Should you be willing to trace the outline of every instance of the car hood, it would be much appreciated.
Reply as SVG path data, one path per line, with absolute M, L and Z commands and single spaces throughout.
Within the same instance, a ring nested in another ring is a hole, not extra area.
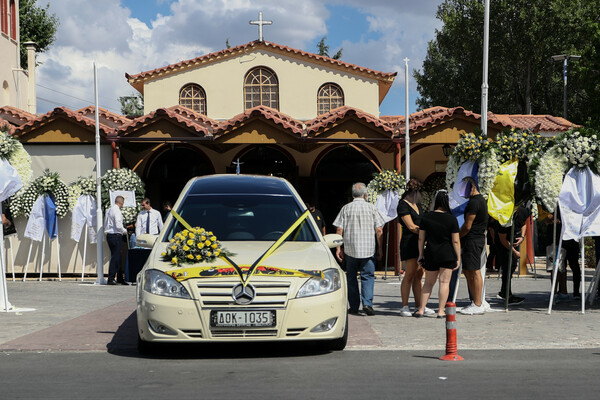
M 320 242 L 285 242 L 272 254 L 262 262 L 260 266 L 265 266 L 289 269 L 306 270 L 323 270 L 337 265 L 329 248 Z M 238 241 L 222 241 L 222 247 L 233 254 L 230 259 L 240 266 L 246 266 L 251 265 L 267 251 L 274 242 Z M 147 267 L 166 271 L 179 268 L 162 260 L 161 253 L 165 251 L 168 244 L 167 242 L 156 243 Z M 183 264 L 182 267 L 203 266 L 219 266 L 223 267 L 227 265 L 223 260 L 217 259 L 211 263 Z

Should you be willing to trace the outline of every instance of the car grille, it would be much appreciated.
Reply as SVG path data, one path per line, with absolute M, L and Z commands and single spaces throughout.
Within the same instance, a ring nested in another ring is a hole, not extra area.
M 183 333 L 187 335 L 188 337 L 193 338 L 202 338 L 203 336 L 202 331 L 200 330 L 183 330 Z
M 234 286 L 241 282 L 237 279 L 236 281 L 218 282 L 209 282 L 203 281 L 197 283 L 198 292 L 201 303 L 205 307 L 214 307 L 214 308 L 235 306 L 236 308 L 253 307 L 286 307 L 287 301 L 291 283 L 279 280 L 275 281 L 257 281 L 250 283 L 256 289 L 256 295 L 253 301 L 246 305 L 237 304 L 232 297 L 232 291 Z
M 301 333 L 307 329 L 308 328 L 289 328 L 288 330 L 287 328 L 286 336 L 291 337 L 300 335 Z
M 245 330 L 211 330 L 211 334 L 213 338 L 221 337 L 234 338 L 262 337 L 277 337 L 277 329 L 267 329 L 269 330 L 262 329 L 256 330 L 258 329 L 247 329 Z

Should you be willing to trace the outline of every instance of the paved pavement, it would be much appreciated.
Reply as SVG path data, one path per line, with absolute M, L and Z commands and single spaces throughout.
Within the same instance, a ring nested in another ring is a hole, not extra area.
M 8 282 L 9 301 L 16 307 L 16 312 L 0 313 L 0 351 L 134 351 L 136 346 L 135 286 L 99 286 L 63 278 L 63 282 L 49 281 Z M 458 350 L 495 349 L 537 349 L 600 348 L 600 309 L 598 301 L 582 315 L 580 301 L 570 301 L 555 305 L 551 315 L 547 315 L 550 282 L 548 273 L 538 270 L 539 278 L 527 277 L 513 278 L 513 292 L 526 298 L 525 302 L 504 312 L 504 304 L 494 298 L 501 284 L 495 274 L 486 278 L 487 298 L 494 311 L 479 316 L 458 315 Z M 374 304 L 377 316 L 350 316 L 350 334 L 347 350 L 443 350 L 445 346 L 445 325 L 443 319 L 400 317 L 400 280 L 389 273 L 386 280 L 381 274 L 376 281 Z M 464 277 L 460 282 L 458 307 L 468 304 Z M 437 309 L 437 285 L 429 305 Z M 32 307 L 36 311 L 19 311 Z M 587 275 L 587 283 L 591 278 L 591 270 Z M 573 287 L 569 281 L 569 291 Z

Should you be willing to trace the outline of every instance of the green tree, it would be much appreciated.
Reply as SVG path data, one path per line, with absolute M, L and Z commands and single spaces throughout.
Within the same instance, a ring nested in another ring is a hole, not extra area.
M 59 25 L 59 20 L 57 16 L 49 12 L 49 3 L 44 8 L 36 6 L 36 0 L 21 0 L 19 3 L 20 25 L 20 43 L 31 41 L 36 42 L 36 48 L 38 53 L 44 53 L 54 42 L 57 29 Z M 23 46 L 20 51 L 21 67 L 27 69 L 27 53 Z
M 600 33 L 597 17 L 600 13 L 600 0 L 493 0 L 490 4 L 489 85 L 488 110 L 497 113 L 530 113 L 562 116 L 563 105 L 562 64 L 552 62 L 550 56 L 560 54 L 582 54 L 581 62 L 570 62 L 568 73 L 568 119 L 577 123 L 583 123 L 590 117 L 595 118 L 591 113 L 598 97 L 597 79 L 592 83 L 586 76 L 594 75 L 598 78 Z M 436 105 L 447 106 L 461 106 L 476 111 L 480 111 L 482 74 L 483 32 L 484 7 L 481 0 L 446 0 L 439 6 L 436 17 L 444 23 L 429 43 L 422 70 L 413 72 L 421 97 L 416 101 L 421 109 Z
M 144 105 L 143 97 L 139 94 L 131 94 L 133 95 L 119 97 L 118 100 L 121 105 L 121 114 L 126 116 L 132 118 L 138 117 L 143 115 Z
M 329 57 L 338 60 L 342 57 L 343 48 L 341 48 L 332 56 L 329 55 L 329 45 L 326 44 L 326 36 L 323 36 L 317 45 L 317 54 L 323 56 Z

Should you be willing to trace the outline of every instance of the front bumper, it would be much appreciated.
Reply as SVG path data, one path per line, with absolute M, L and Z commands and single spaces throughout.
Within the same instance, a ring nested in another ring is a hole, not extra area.
M 235 305 L 210 305 L 204 304 L 202 296 L 193 295 L 194 299 L 180 299 L 154 295 L 143 290 L 141 282 L 138 282 L 137 319 L 139 336 L 143 341 L 153 342 L 256 341 L 326 340 L 341 338 L 346 328 L 347 299 L 345 279 L 341 289 L 328 294 L 302 298 L 287 297 L 283 305 L 251 304 L 243 306 Z M 210 314 L 212 310 L 231 311 L 241 310 L 246 311 L 271 310 L 275 312 L 276 325 L 272 327 L 211 327 Z M 323 332 L 311 332 L 312 329 L 331 318 L 338 318 L 330 330 Z M 291 284 L 289 292 L 294 295 L 305 280 L 299 279 Z M 192 294 L 195 283 L 191 279 L 186 285 Z M 164 327 L 167 334 L 156 332 L 156 326 Z

